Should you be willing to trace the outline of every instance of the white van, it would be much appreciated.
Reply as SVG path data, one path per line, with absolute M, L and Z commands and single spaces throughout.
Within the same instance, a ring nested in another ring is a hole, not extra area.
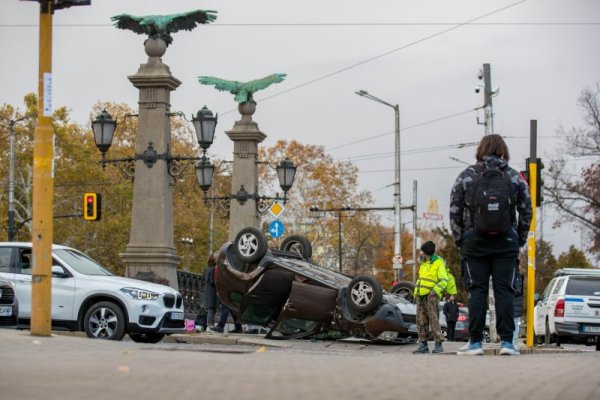
M 590 269 L 565 268 L 556 271 L 555 276 L 546 287 L 534 310 L 534 331 L 538 344 L 543 337 L 546 344 L 554 342 L 558 345 L 567 338 L 595 340 L 596 344 L 596 350 L 600 351 L 600 269 Z

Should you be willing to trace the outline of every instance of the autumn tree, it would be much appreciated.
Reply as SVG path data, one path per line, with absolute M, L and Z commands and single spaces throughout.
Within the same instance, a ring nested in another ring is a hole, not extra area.
M 354 275 L 364 273 L 376 273 L 374 267 L 378 252 L 386 241 L 381 233 L 377 216 L 369 212 L 352 211 L 352 209 L 368 207 L 373 201 L 370 193 L 358 189 L 357 167 L 350 162 L 333 160 L 332 156 L 325 154 L 323 146 L 305 145 L 295 141 L 279 141 L 274 145 L 260 150 L 259 159 L 267 161 L 273 168 L 281 159 L 288 158 L 297 165 L 296 177 L 292 188 L 288 195 L 287 209 L 281 219 L 287 228 L 286 234 L 304 234 L 313 244 L 313 257 L 318 263 L 333 269 L 338 269 L 339 253 L 339 228 L 341 223 L 343 272 Z M 261 192 L 268 193 L 280 192 L 274 170 L 263 164 L 260 169 L 261 183 Z M 348 206 L 348 211 L 309 213 L 310 206 L 316 206 L 320 209 L 337 210 Z M 391 268 L 391 256 L 389 262 Z
M 556 208 L 564 221 L 578 225 L 586 232 L 590 242 L 589 250 L 593 253 L 600 254 L 600 83 L 596 83 L 593 87 L 584 88 L 578 100 L 578 104 L 584 113 L 584 126 L 567 130 L 561 127 L 558 131 L 559 135 L 563 136 L 565 141 L 555 159 L 551 160 L 547 176 L 544 193 L 546 200 Z
M 557 268 L 594 268 L 590 262 L 587 258 L 582 250 L 576 248 L 575 246 L 571 245 L 567 251 L 561 253 L 559 256 L 556 264 Z

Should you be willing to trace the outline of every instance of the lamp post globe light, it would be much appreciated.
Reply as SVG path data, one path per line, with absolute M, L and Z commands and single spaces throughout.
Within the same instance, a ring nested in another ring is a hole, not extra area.
M 92 127 L 94 134 L 95 143 L 98 149 L 101 153 L 104 159 L 106 153 L 111 146 L 117 122 L 113 120 L 111 115 L 104 109 L 92 122 Z

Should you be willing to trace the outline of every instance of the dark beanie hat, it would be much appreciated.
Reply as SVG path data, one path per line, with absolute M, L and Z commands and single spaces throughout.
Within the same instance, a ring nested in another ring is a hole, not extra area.
M 434 254 L 435 250 L 435 244 L 431 241 L 427 241 L 421 246 L 421 250 L 428 256 L 432 256 Z

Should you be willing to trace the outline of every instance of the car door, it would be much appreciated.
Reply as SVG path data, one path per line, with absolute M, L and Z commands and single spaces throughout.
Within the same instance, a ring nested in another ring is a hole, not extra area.
M 32 251 L 31 247 L 15 247 L 15 254 L 14 254 L 16 265 L 14 281 L 15 285 L 15 291 L 19 304 L 19 319 L 30 319 L 31 315 L 32 275 L 33 266 L 32 261 Z
M 76 319 L 75 310 L 75 303 L 76 279 L 74 275 L 56 259 L 53 259 L 52 266 L 53 266 L 51 295 L 52 299 L 51 313 L 53 321 L 72 321 Z
M 293 281 L 291 291 L 289 297 L 272 329 L 268 333 L 265 337 L 276 339 L 288 339 L 304 337 L 317 333 L 324 327 L 329 325 L 332 319 L 335 308 L 338 292 L 337 290 L 311 284 Z
M 547 314 L 547 304 L 550 293 L 556 282 L 556 277 L 547 285 L 541 297 L 537 303 L 534 308 L 534 330 L 536 335 L 540 335 L 544 334 L 545 330 L 545 322 Z
M 560 298 L 564 298 L 562 290 L 561 290 L 567 278 L 565 277 L 559 277 L 561 278 L 556 278 L 556 282 L 551 290 L 548 300 L 546 304 L 546 313 L 548 321 L 549 333 L 553 335 L 556 331 L 554 323 L 555 317 L 555 309 L 557 302 Z

